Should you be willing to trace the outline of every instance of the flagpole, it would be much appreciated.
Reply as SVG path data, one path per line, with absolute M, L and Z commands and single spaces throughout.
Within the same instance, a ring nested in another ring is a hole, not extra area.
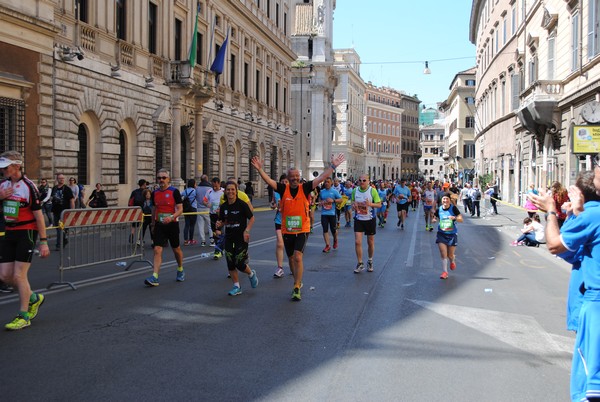
M 211 23 L 211 33 L 209 45 L 209 53 L 208 55 L 206 68 L 205 75 L 204 86 L 207 86 L 208 75 L 208 71 L 210 67 L 211 59 L 212 55 L 212 51 L 214 44 L 214 39 L 215 21 L 215 17 L 213 16 Z

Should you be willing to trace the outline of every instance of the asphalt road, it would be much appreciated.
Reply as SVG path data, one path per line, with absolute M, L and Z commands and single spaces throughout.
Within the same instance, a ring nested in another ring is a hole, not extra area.
M 316 227 L 305 251 L 305 272 L 302 302 L 291 302 L 292 278 L 275 279 L 272 211 L 258 211 L 250 249 L 250 265 L 257 271 L 261 283 L 254 290 L 242 276 L 243 295 L 227 297 L 231 285 L 224 262 L 198 256 L 211 248 L 184 247 L 186 282 L 176 283 L 171 251 L 167 250 L 158 288 L 146 288 L 142 280 L 151 273 L 149 267 L 138 265 L 125 272 L 113 263 L 66 272 L 65 279 L 77 285 L 77 291 L 66 287 L 45 290 L 46 285 L 58 279 L 56 254 L 48 260 L 35 259 L 30 274 L 32 285 L 48 297 L 30 328 L 15 332 L 0 332 L 0 388 L 5 401 L 122 401 L 129 400 L 283 401 L 292 400 L 321 401 L 563 401 L 569 399 L 569 368 L 574 336 L 565 330 L 565 303 L 569 266 L 542 248 L 509 247 L 521 227 L 522 212 L 501 205 L 501 215 L 474 220 L 469 218 L 460 226 L 457 268 L 446 281 L 439 280 L 440 264 L 434 233 L 425 232 L 420 212 L 411 212 L 404 231 L 398 229 L 391 214 L 385 229 L 377 229 L 374 273 L 353 274 L 356 262 L 352 229 L 341 228 L 339 249 L 324 255 L 320 225 Z M 15 294 L 0 296 L 0 316 L 7 323 L 17 311 Z

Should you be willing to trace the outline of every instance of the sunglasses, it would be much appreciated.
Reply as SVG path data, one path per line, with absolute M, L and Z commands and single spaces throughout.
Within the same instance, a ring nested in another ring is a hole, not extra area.
M 369 180 L 363 179 L 358 180 L 361 182 L 366 182 Z
M 157 176 L 157 180 L 165 180 L 169 177 L 166 176 Z

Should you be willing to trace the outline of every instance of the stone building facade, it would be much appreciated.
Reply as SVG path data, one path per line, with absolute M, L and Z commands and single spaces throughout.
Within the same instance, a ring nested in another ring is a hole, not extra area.
M 333 154 L 345 153 L 346 160 L 338 167 L 336 174 L 342 179 L 356 180 L 361 174 L 365 173 L 365 115 L 366 111 L 365 104 L 365 84 L 360 75 L 360 57 L 354 49 L 336 49 L 335 54 L 335 61 L 334 65 L 337 81 L 334 98 L 335 124 L 332 146 Z
M 292 126 L 290 66 L 296 57 L 290 46 L 292 10 L 288 0 L 220 2 L 187 0 L 168 1 L 81 0 L 71 1 L 26 0 L 21 2 L 0 1 L 0 53 L 0 106 L 12 124 L 0 134 L 6 138 L 3 148 L 23 148 L 27 172 L 32 178 L 51 177 L 58 172 L 77 177 L 87 187 L 102 181 L 111 205 L 124 204 L 139 177 L 152 181 L 157 168 L 168 167 L 175 185 L 181 186 L 185 179 L 196 178 L 203 173 L 223 179 L 230 176 L 258 182 L 258 177 L 248 163 L 255 153 L 265 160 L 267 171 L 276 177 L 294 160 L 294 139 Z M 218 79 L 208 68 L 227 39 L 224 68 Z M 197 19 L 196 39 L 197 65 L 192 66 L 189 59 Z M 266 190 L 260 186 L 257 193 L 261 196 Z
M 504 199 L 523 204 L 523 194 L 530 184 L 540 187 L 547 187 L 555 180 L 567 185 L 572 184 L 580 170 L 593 168 L 592 157 L 600 147 L 600 139 L 596 128 L 600 120 L 581 113 L 587 108 L 595 108 L 600 97 L 600 46 L 597 32 L 600 21 L 600 5 L 597 1 L 577 0 L 502 0 L 498 1 L 474 0 L 472 6 L 470 29 L 470 39 L 477 47 L 477 79 L 476 102 L 477 109 L 475 135 L 477 172 L 491 176 L 499 183 Z M 584 141 L 575 141 L 574 132 L 595 133 Z
M 443 181 L 447 175 L 446 166 L 446 162 L 442 156 L 444 147 L 446 146 L 445 136 L 446 126 L 437 122 L 432 124 L 420 126 L 420 143 L 422 155 L 419 161 L 419 166 L 420 178 L 431 181 L 438 180 Z

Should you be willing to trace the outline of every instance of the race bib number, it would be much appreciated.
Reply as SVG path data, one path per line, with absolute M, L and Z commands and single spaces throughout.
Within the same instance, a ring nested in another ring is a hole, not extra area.
M 3 212 L 5 220 L 5 221 L 10 222 L 16 222 L 18 219 L 19 210 L 20 204 L 18 201 L 12 200 L 4 200 L 3 203 Z
M 323 209 L 326 210 L 331 210 L 332 208 L 332 204 L 334 203 L 330 202 L 324 202 L 323 205 Z
M 433 205 L 433 200 L 431 199 L 426 199 L 425 201 L 426 205 L 431 206 Z
M 439 225 L 441 230 L 444 231 L 452 231 L 454 228 L 454 221 L 450 219 L 441 219 Z
M 159 212 L 158 217 L 159 222 L 164 223 L 164 221 L 167 217 L 171 217 L 171 214 L 169 213 L 160 213 Z
M 356 206 L 357 214 L 362 215 L 368 215 L 368 208 L 366 204 L 367 203 L 357 203 Z
M 302 217 L 300 216 L 287 216 L 286 219 L 286 229 L 290 231 L 300 231 L 302 228 Z

